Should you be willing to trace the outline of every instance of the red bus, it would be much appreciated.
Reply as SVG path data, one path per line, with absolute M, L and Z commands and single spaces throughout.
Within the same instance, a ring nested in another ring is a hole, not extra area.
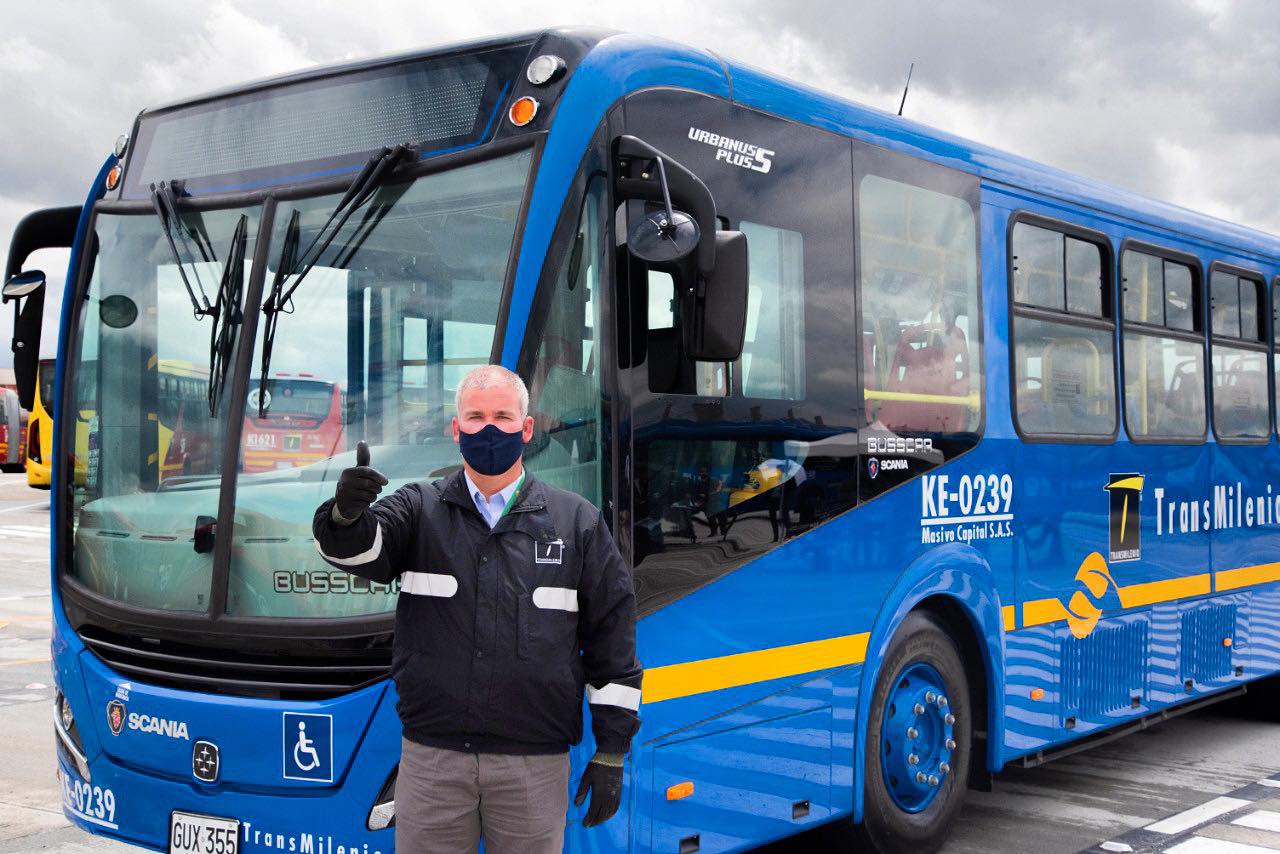
M 339 384 L 315 378 L 313 374 L 278 372 L 266 382 L 263 417 L 259 418 L 258 379 L 254 378 L 250 384 L 251 391 L 245 418 L 243 468 L 244 472 L 257 472 L 306 465 L 338 453 L 343 430 L 342 419 L 343 393 Z

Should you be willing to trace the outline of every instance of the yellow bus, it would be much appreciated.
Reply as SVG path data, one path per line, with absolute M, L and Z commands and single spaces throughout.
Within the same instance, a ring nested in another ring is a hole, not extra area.
M 55 359 L 43 359 L 39 361 L 37 388 L 28 420 L 26 457 L 25 466 L 28 485 L 33 488 L 48 489 L 51 482 L 51 468 L 53 441 L 53 395 L 55 376 Z
M 203 474 L 216 471 L 217 461 L 213 458 L 214 446 L 207 424 L 208 370 L 187 361 L 172 359 L 157 359 L 157 398 L 158 412 L 157 459 L 159 463 L 161 480 L 177 475 Z

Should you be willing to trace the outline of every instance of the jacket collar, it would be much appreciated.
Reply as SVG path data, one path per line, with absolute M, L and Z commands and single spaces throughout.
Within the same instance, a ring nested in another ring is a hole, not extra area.
M 525 483 L 520 484 L 520 491 L 515 494 L 515 504 L 502 519 L 507 519 L 520 513 L 528 513 L 547 509 L 547 488 L 525 465 Z M 466 470 L 461 468 L 434 485 L 439 490 L 441 499 L 478 515 L 475 501 L 467 487 Z M 550 528 L 550 517 L 545 522 L 545 528 Z

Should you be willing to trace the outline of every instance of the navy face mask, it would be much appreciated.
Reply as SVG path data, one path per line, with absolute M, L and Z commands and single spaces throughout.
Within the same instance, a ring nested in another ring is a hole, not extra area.
M 485 475 L 497 475 L 509 470 L 521 456 L 524 447 L 523 430 L 508 433 L 493 424 L 488 424 L 476 433 L 469 433 L 459 430 L 461 454 L 466 462 L 476 471 Z

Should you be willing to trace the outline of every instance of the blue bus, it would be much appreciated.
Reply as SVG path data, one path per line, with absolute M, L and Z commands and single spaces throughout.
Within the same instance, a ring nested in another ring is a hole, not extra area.
M 883 852 L 939 847 L 967 792 L 1010 764 L 1032 765 L 1227 695 L 1280 670 L 1280 470 L 1275 429 L 1280 240 L 979 146 L 699 50 L 635 35 L 562 28 L 299 73 L 143 111 L 103 165 L 82 208 L 24 220 L 5 270 L 20 352 L 36 352 L 41 276 L 22 269 L 29 246 L 73 244 L 58 344 L 52 526 L 57 762 L 66 815 L 82 828 L 162 852 L 384 854 L 392 849 L 400 731 L 388 669 L 397 584 L 372 584 L 327 567 L 311 541 L 310 518 L 364 438 L 393 484 L 443 477 L 459 464 L 447 431 L 454 386 L 470 366 L 499 361 L 527 379 L 538 431 L 525 462 L 538 476 L 596 502 L 635 573 L 644 700 L 619 817 L 591 830 L 571 808 L 566 851 L 734 852 L 832 822 Z M 281 421 L 278 468 L 245 467 L 247 417 L 271 421 L 270 372 L 304 373 L 341 389 L 342 438 L 318 460 L 290 463 L 312 450 Z M 182 410 L 183 431 L 203 444 L 181 469 L 162 466 L 160 363 L 188 363 L 207 397 Z M 592 745 L 573 751 L 575 779 Z

